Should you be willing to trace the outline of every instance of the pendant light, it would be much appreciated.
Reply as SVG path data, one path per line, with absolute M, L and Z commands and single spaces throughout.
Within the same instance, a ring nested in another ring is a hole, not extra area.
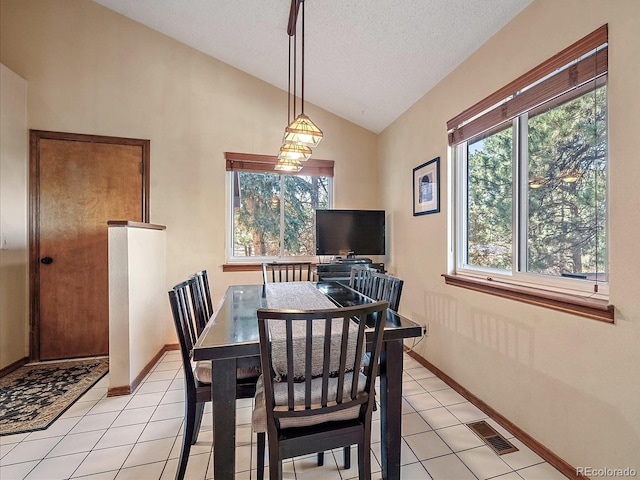
M 292 143 L 314 148 L 319 144 L 323 137 L 323 133 L 311 120 L 304 112 L 304 72 L 305 50 L 305 9 L 304 0 L 299 0 L 302 6 L 302 14 L 301 63 L 301 113 L 285 128 L 284 142 Z M 294 88 L 295 86 L 295 71 L 294 73 Z M 294 114 L 295 112 L 295 97 L 294 99 Z M 294 37 L 295 35 L 295 21 L 294 23 Z M 290 29 L 289 35 L 293 34 Z
M 289 172 L 299 172 L 302 168 L 302 164 L 299 160 L 283 158 L 284 159 L 280 159 L 274 168 L 275 170 Z
M 292 160 L 304 161 L 308 160 L 311 156 L 312 152 L 310 148 L 304 145 L 294 144 L 295 143 L 286 142 L 280 149 L 280 153 L 278 156 L 279 160 L 285 159 Z
M 312 154 L 311 148 L 317 146 L 323 137 L 323 133 L 304 112 L 304 0 L 292 0 L 287 31 L 289 38 L 288 112 L 288 122 L 283 139 L 283 144 L 280 149 L 276 170 L 298 172 L 302 167 L 301 162 L 309 159 Z M 300 5 L 302 5 L 302 58 L 301 73 L 301 113 L 291 122 L 291 118 L 295 116 L 296 104 L 297 43 L 297 18 Z M 292 50 L 293 44 L 293 109 L 291 108 Z

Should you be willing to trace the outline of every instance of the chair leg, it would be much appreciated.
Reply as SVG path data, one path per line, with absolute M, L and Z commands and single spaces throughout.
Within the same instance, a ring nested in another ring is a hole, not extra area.
M 350 446 L 346 446 L 343 450 L 344 462 L 344 469 L 350 469 L 351 465 L 351 454 L 350 456 L 351 451 Z M 323 466 L 324 462 L 324 452 L 318 452 L 317 457 L 317 466 Z
M 196 403 L 187 401 L 185 408 L 185 424 L 183 433 L 183 437 L 180 456 L 178 466 L 176 473 L 176 480 L 181 480 L 184 478 L 188 461 L 194 433 L 194 428 L 196 412 Z
M 264 480 L 264 470 L 265 448 L 265 440 L 266 434 L 263 432 L 258 432 L 257 435 L 257 480 Z
M 269 480 L 282 480 L 283 475 L 282 460 L 279 456 L 279 445 L 277 440 L 272 440 L 271 435 L 269 438 Z
M 191 442 L 192 445 L 196 443 L 198 437 L 203 415 L 205 404 L 203 403 L 196 403 L 195 412 L 194 427 L 193 434 Z
M 370 442 L 366 440 L 362 443 L 358 443 L 358 454 L 359 480 L 371 480 L 371 459 Z

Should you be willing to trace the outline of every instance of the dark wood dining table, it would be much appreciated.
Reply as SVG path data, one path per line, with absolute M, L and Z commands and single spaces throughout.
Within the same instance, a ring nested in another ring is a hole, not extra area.
M 257 309 L 268 306 L 268 289 L 263 285 L 235 285 L 229 287 L 219 308 L 212 316 L 193 349 L 193 360 L 198 361 L 212 361 L 212 395 L 214 478 L 218 480 L 234 479 L 235 474 L 236 414 L 236 370 L 238 366 L 255 363 L 260 351 L 257 322 Z M 393 311 L 388 309 L 383 339 L 383 347 L 380 357 L 380 401 L 382 476 L 385 480 L 400 480 L 403 355 L 403 339 L 421 336 L 421 326 Z M 312 284 L 338 306 L 347 306 L 371 303 L 371 299 L 341 283 L 328 281 Z

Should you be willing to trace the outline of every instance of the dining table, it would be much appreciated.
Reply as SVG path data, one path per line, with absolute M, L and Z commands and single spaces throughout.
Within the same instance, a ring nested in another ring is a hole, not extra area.
M 212 371 L 213 466 L 215 480 L 230 480 L 235 477 L 236 413 L 236 372 L 238 367 L 248 366 L 259 362 L 260 350 L 257 317 L 257 309 L 262 308 L 273 308 L 275 297 L 287 287 L 279 287 L 275 284 L 262 285 L 235 285 L 229 286 L 221 303 L 209 320 L 193 349 L 193 361 L 211 361 Z M 381 457 L 382 478 L 386 480 L 400 480 L 403 358 L 404 339 L 421 336 L 422 330 L 420 325 L 388 308 L 384 329 L 379 372 L 380 377 L 379 392 L 381 440 Z M 301 282 L 307 289 L 311 285 L 338 307 L 342 307 L 366 304 L 375 301 L 346 285 L 335 281 Z M 303 296 L 295 300 L 300 309 L 312 309 L 313 305 L 305 308 L 305 300 Z

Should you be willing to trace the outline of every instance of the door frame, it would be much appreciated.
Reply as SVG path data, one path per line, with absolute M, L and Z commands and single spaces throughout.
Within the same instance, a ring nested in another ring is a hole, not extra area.
M 40 150 L 39 145 L 41 140 L 58 140 L 136 146 L 142 147 L 142 175 L 143 179 L 142 200 L 142 216 L 144 224 L 149 222 L 150 161 L 150 140 L 59 132 L 36 130 L 29 130 L 29 300 L 30 314 L 29 355 L 30 361 L 40 361 L 40 317 L 39 292 L 40 279 L 39 270 L 40 248 Z M 111 219 L 115 220 L 128 220 L 126 219 Z

